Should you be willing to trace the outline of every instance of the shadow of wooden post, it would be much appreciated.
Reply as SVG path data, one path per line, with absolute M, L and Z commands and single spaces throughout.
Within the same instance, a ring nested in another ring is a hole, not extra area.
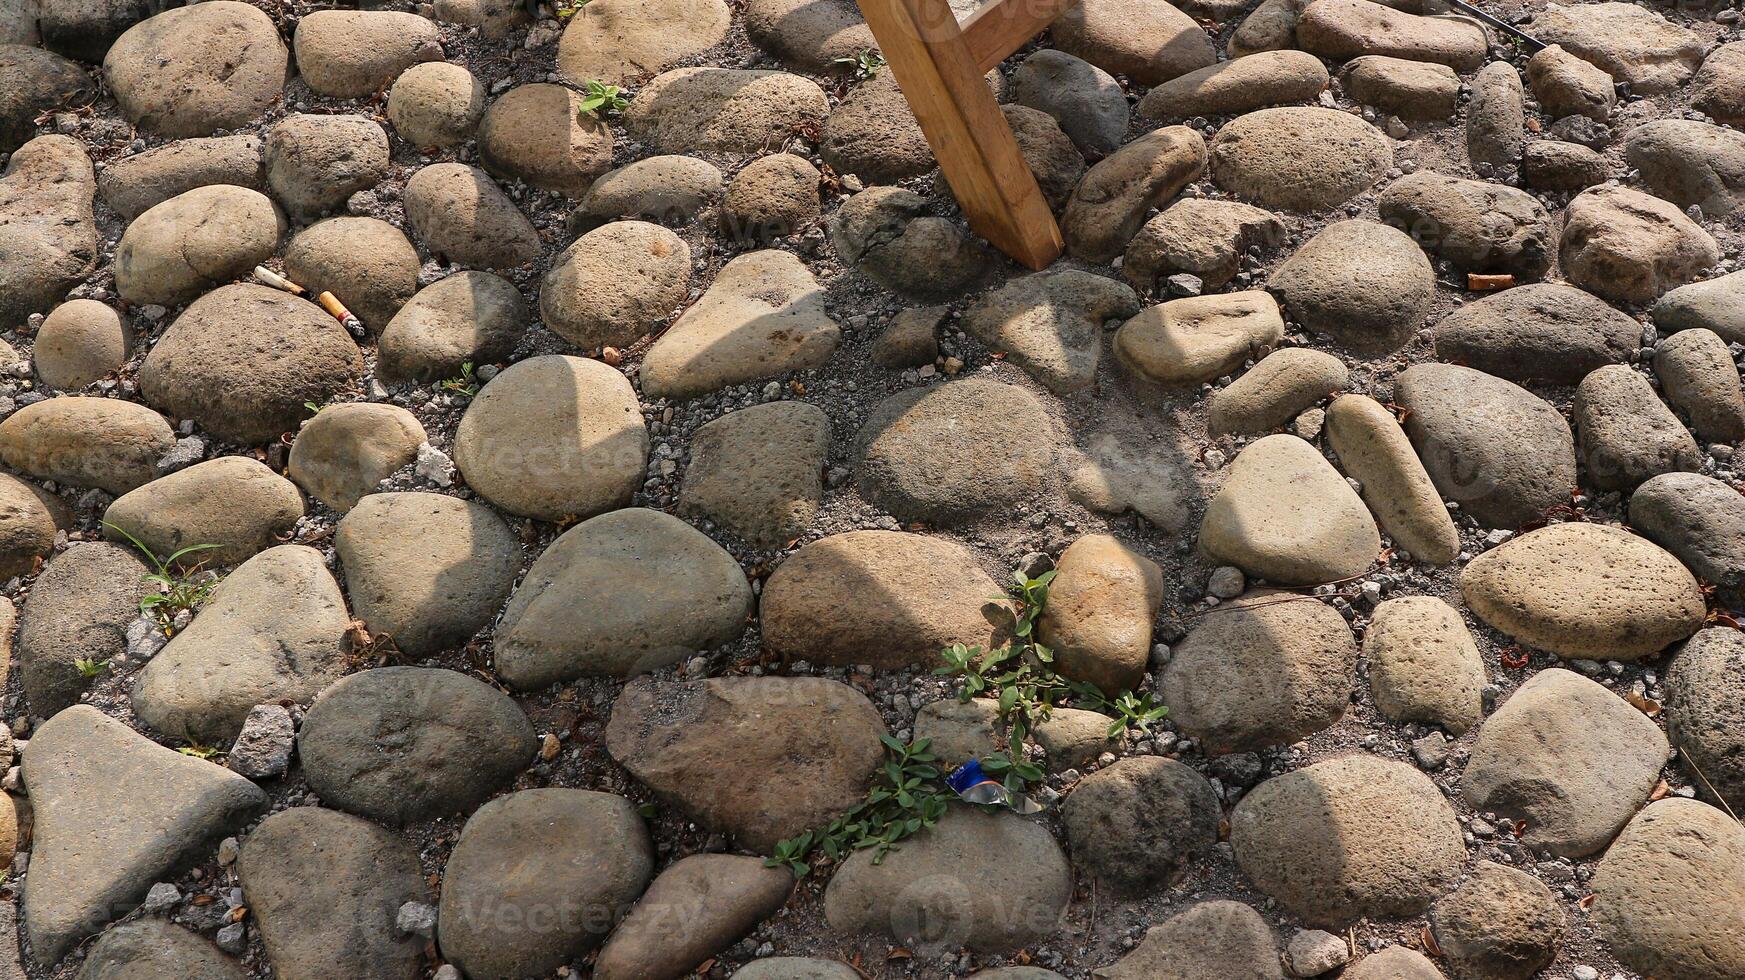
M 1036 271 L 1049 266 L 1065 249 L 1061 232 L 1001 110 L 983 76 L 1074 4 L 1077 0 L 991 0 L 960 25 L 946 0 L 858 0 L 861 11 L 973 230 L 1015 260 Z

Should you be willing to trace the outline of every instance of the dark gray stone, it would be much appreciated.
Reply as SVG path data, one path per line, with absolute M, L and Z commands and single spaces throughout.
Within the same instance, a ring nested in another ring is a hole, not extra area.
M 1727 484 L 1697 473 L 1678 472 L 1658 475 L 1639 486 L 1629 500 L 1629 523 L 1636 531 L 1668 550 L 1703 580 L 1736 594 L 1745 584 L 1745 497 Z
M 637 899 L 653 876 L 655 855 L 646 824 L 629 800 L 606 793 L 555 788 L 524 790 L 489 802 L 468 819 L 444 873 L 438 929 L 443 957 L 472 977 L 498 980 L 548 974 L 594 949 Z
M 353 674 L 328 688 L 307 712 L 299 737 L 299 752 L 310 786 L 326 803 L 388 823 L 401 824 L 468 811 L 513 780 L 533 759 L 538 744 L 531 724 L 514 701 L 488 685 L 453 670 L 412 667 L 386 667 Z
M 127 627 L 140 616 L 139 601 L 148 591 L 142 579 L 151 571 L 130 547 L 105 543 L 81 543 L 51 559 L 24 600 L 16 648 L 21 676 L 30 714 L 47 718 L 75 703 L 102 672 L 123 667 L 122 663 L 109 663 L 127 652 Z M 86 677 L 77 664 L 95 665 L 98 674 Z
M 412 844 L 364 819 L 314 807 L 297 807 L 277 813 L 260 824 L 244 843 L 237 864 L 243 892 L 278 980 L 415 980 L 422 976 L 422 939 L 400 933 L 395 926 L 397 910 L 407 902 L 427 900 L 430 892 Z
M 155 882 L 175 879 L 196 862 L 208 859 L 217 844 L 267 808 L 268 797 L 249 781 L 218 766 L 157 745 L 91 707 L 79 704 L 60 713 L 36 730 L 24 754 L 23 766 L 35 814 L 34 843 L 22 901 L 34 958 L 39 966 L 51 967 L 83 939 L 137 907 Z

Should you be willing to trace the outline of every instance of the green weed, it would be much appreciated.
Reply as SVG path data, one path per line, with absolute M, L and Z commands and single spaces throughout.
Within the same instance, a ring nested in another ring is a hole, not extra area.
M 463 362 L 461 369 L 461 374 L 456 377 L 438 382 L 437 386 L 439 390 L 470 397 L 475 396 L 479 390 L 480 386 L 473 361 Z
M 143 577 L 142 582 L 155 588 L 139 601 L 140 614 L 153 618 L 166 630 L 178 613 L 184 610 L 194 610 L 208 599 L 216 585 L 216 578 L 211 573 L 202 571 L 199 564 L 185 565 L 182 560 L 189 555 L 218 548 L 218 544 L 204 543 L 182 548 L 167 556 L 160 557 L 136 537 L 117 525 L 104 521 L 103 526 L 121 536 L 149 560 L 155 571 Z

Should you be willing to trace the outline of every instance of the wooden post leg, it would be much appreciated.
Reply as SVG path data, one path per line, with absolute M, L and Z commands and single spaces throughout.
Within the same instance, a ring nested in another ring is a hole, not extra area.
M 1054 217 L 979 67 L 946 0 L 859 0 L 861 10 L 973 230 L 1031 270 L 1045 268 L 1063 252 L 1064 243 Z

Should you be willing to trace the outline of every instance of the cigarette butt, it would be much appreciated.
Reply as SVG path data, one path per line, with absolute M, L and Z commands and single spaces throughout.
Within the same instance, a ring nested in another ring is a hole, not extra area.
M 1494 291 L 1512 287 L 1515 283 L 1514 276 L 1510 274 L 1482 274 L 1468 273 L 1468 289 L 1472 291 Z
M 347 307 L 330 291 L 320 293 L 317 299 L 319 305 L 337 320 L 342 322 L 352 315 Z
M 253 271 L 254 277 L 263 284 L 297 295 L 302 295 L 306 292 L 304 288 L 284 277 L 263 266 L 257 266 Z
M 317 303 L 351 333 L 355 336 L 363 336 L 365 332 L 360 320 L 330 291 L 320 293 L 317 299 Z

